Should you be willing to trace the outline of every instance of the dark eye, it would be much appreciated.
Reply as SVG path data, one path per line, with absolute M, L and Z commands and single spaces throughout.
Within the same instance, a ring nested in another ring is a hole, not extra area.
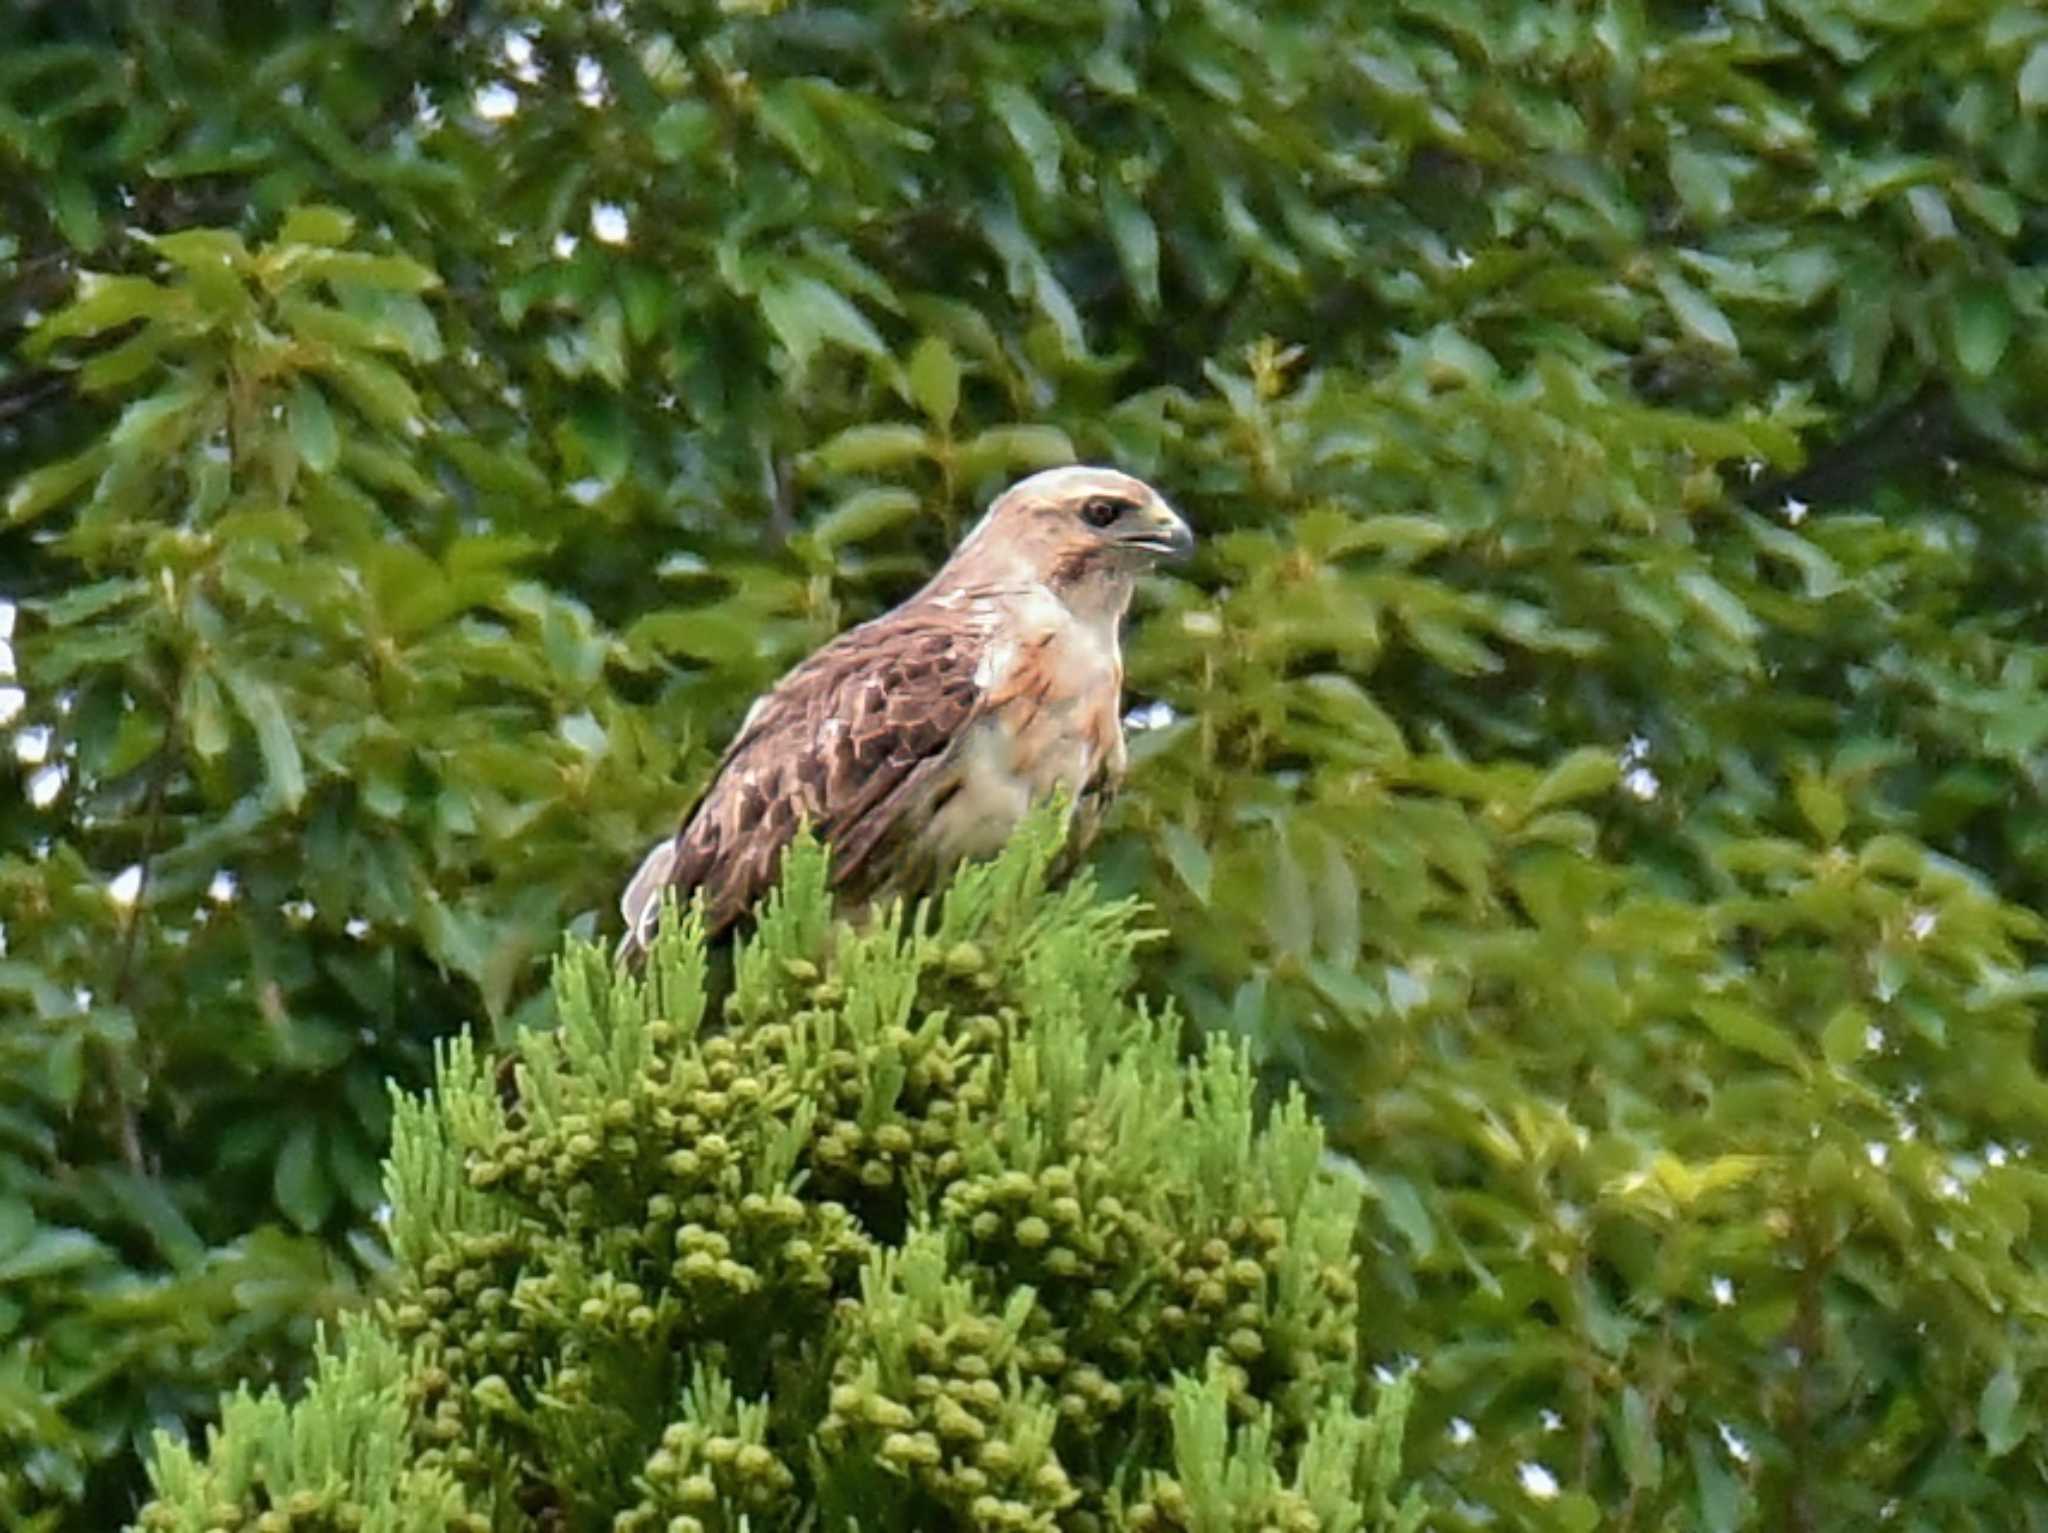
M 1112 498 L 1103 497 L 1089 500 L 1082 508 L 1082 517 L 1092 528 L 1106 528 L 1116 520 L 1128 507 L 1126 503 Z

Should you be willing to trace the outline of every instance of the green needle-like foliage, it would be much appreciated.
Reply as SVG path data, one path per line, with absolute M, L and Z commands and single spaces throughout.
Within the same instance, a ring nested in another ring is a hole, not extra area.
M 1322 1134 L 1297 1096 L 1261 1118 L 1243 1046 L 1219 1040 L 1183 1065 L 1177 1021 L 1132 994 L 1137 907 L 1101 901 L 1087 878 L 1045 891 L 1057 823 L 1040 815 L 999 860 L 964 871 L 933 910 L 891 907 L 857 929 L 833 923 L 822 850 L 801 844 L 714 1007 L 699 922 L 672 909 L 642 976 L 615 970 L 598 948 L 572 939 L 554 974 L 561 1026 L 527 1037 L 512 1091 L 465 1037 L 444 1048 L 432 1093 L 399 1101 L 387 1184 L 397 1280 L 374 1317 L 353 1320 L 299 1404 L 241 1396 L 205 1458 L 165 1444 L 145 1530 L 523 1528 L 643 1533 L 820 1528 L 1351 1530 L 1419 1527 L 1420 1499 L 1395 1500 L 1405 1381 L 1364 1400 L 1352 1247 L 1361 1189 L 1325 1165 Z

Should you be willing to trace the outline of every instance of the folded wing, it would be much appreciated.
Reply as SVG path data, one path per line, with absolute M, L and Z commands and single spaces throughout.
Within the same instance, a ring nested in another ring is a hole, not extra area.
M 803 821 L 832 848 L 832 879 L 845 892 L 858 893 L 905 881 L 890 860 L 913 855 L 931 794 L 986 705 L 987 690 L 976 670 L 987 636 L 944 607 L 923 603 L 851 630 L 800 665 L 757 703 L 677 835 L 651 851 L 620 897 L 627 932 L 620 951 L 629 956 L 651 942 L 665 890 L 685 901 L 703 891 L 709 936 L 732 925 L 775 881 L 783 851 Z

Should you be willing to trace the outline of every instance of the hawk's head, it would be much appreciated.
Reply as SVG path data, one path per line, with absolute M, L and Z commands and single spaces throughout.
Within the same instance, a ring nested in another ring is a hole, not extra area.
M 994 501 L 984 519 L 969 533 L 944 573 L 954 577 L 1042 582 L 1058 591 L 1101 589 L 1106 597 L 1126 597 L 1135 577 L 1161 560 L 1185 558 L 1195 546 L 1191 529 L 1155 489 L 1135 477 L 1104 467 L 1070 466 L 1043 471 L 1021 480 Z

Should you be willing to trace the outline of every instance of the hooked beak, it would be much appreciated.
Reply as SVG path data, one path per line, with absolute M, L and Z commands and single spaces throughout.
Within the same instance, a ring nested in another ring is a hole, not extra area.
M 1187 559 L 1192 553 L 1196 542 L 1189 524 L 1161 499 L 1155 498 L 1147 503 L 1131 520 L 1121 540 L 1131 546 L 1176 562 Z

